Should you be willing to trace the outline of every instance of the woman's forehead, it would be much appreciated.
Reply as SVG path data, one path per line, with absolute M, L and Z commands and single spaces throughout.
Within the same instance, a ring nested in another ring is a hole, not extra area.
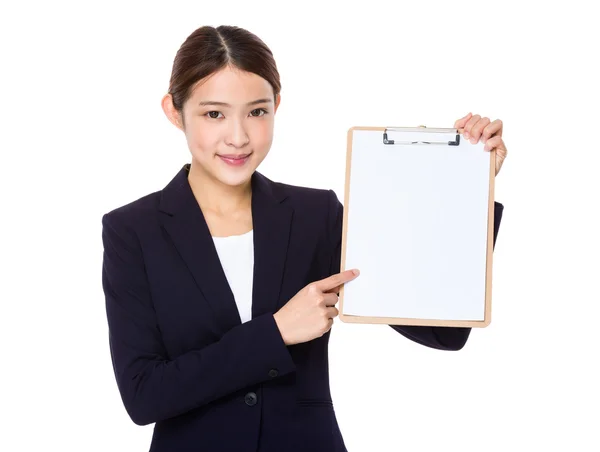
M 263 78 L 256 74 L 244 71 L 238 69 L 234 70 L 225 68 L 199 81 L 193 88 L 191 98 L 195 105 L 200 106 L 209 104 L 219 104 L 232 107 L 241 106 L 247 106 L 262 99 L 272 100 L 273 96 L 273 90 L 269 83 Z

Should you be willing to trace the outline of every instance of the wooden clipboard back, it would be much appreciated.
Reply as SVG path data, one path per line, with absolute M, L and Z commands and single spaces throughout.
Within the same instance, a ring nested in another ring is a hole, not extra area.
M 485 303 L 483 320 L 449 320 L 391 317 L 378 317 L 350 315 L 344 313 L 344 286 L 341 287 L 339 294 L 339 319 L 346 323 L 380 324 L 399 325 L 430 326 L 465 327 L 483 328 L 488 326 L 491 320 L 492 276 L 493 250 L 494 214 L 495 151 L 491 150 L 490 155 L 490 168 L 488 206 L 487 237 L 485 284 Z M 462 130 L 443 128 L 426 128 L 426 126 L 412 127 L 385 127 L 355 126 L 350 128 L 347 133 L 347 145 L 344 202 L 344 211 L 340 271 L 346 271 L 346 259 L 348 216 L 353 203 L 350 197 L 351 171 L 353 136 L 354 131 L 381 131 L 384 142 L 387 138 L 386 131 L 391 130 L 422 132 L 456 132 L 457 143 L 448 143 L 457 146 Z M 406 143 L 395 143 L 411 145 L 418 142 Z M 391 143 L 385 144 L 395 144 L 390 139 Z

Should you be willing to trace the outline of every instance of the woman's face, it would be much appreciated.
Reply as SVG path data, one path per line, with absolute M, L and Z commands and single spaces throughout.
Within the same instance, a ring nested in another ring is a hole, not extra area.
M 279 95 L 275 106 L 273 89 L 266 80 L 255 74 L 228 67 L 198 82 L 190 97 L 183 106 L 184 126 L 183 130 L 196 167 L 210 177 L 230 186 L 245 184 L 269 152 L 273 139 L 274 115 L 280 101 Z M 235 159 L 245 155 L 249 156 L 241 160 Z

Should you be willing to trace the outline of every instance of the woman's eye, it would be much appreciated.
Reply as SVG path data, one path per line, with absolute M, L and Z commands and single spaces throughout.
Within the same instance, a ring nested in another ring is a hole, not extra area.
M 251 116 L 256 117 L 264 116 L 267 112 L 264 108 L 259 108 L 251 111 Z M 219 119 L 219 115 L 222 114 L 218 111 L 210 111 L 205 114 L 205 116 L 207 116 L 211 119 Z
M 267 113 L 267 111 L 265 109 L 261 108 L 257 109 L 256 109 L 251 112 L 252 116 L 259 117 L 257 116 L 262 116 Z M 254 113 L 257 112 L 263 112 L 263 114 L 261 115 L 262 114 L 255 115 Z

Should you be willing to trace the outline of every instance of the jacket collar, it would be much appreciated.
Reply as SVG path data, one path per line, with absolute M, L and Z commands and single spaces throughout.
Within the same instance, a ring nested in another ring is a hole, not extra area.
M 216 333 L 221 335 L 241 322 L 234 296 L 226 277 L 206 221 L 193 193 L 188 180 L 190 164 L 185 164 L 161 192 L 159 210 L 165 214 L 161 216 L 163 226 L 204 296 L 215 317 L 214 328 Z M 274 312 L 287 301 L 279 299 L 293 213 L 293 209 L 283 202 L 287 197 L 284 187 L 272 181 L 256 170 L 251 177 L 252 196 L 251 203 L 253 221 L 254 253 L 254 265 L 252 299 L 252 318 L 266 313 Z

